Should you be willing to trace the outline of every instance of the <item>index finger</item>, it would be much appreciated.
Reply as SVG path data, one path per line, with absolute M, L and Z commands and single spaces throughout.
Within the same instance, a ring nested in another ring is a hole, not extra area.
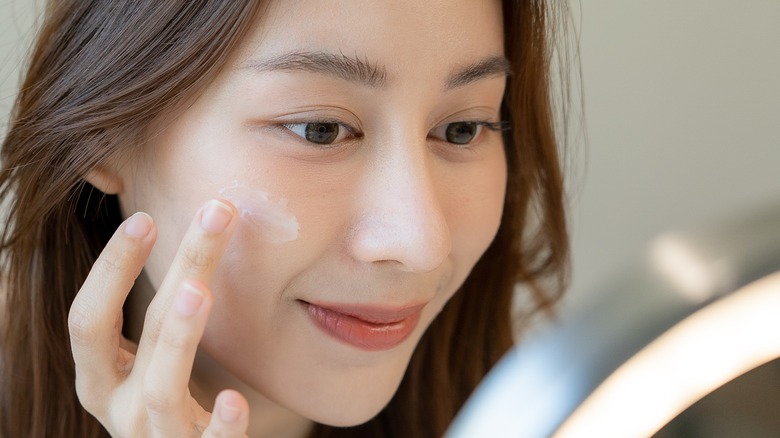
M 208 202 L 199 210 L 185 235 L 169 270 L 147 311 L 136 362 L 147 363 L 156 344 L 164 321 L 176 293 L 183 281 L 195 281 L 208 284 L 226 248 L 237 223 L 238 214 L 235 207 L 227 201 L 214 199 Z
M 139 212 L 127 219 L 119 228 L 98 257 L 72 304 L 68 317 L 72 353 L 74 358 L 77 382 L 77 389 L 81 402 L 88 408 L 91 400 L 114 387 L 119 377 L 116 370 L 120 344 L 120 326 L 122 307 L 127 295 L 140 272 L 156 237 L 156 229 L 151 218 L 147 214 Z

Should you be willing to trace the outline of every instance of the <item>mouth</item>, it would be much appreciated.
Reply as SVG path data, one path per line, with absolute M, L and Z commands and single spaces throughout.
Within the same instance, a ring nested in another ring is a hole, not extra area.
M 397 308 L 378 306 L 348 304 L 316 303 L 301 301 L 314 324 L 328 335 L 342 342 L 360 349 L 370 351 L 377 351 L 388 350 L 400 344 L 407 339 L 419 322 L 421 312 L 425 304 L 418 304 Z

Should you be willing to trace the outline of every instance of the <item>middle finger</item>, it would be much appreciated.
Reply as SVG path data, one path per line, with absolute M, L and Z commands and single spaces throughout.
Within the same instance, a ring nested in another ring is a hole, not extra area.
M 163 323 L 166 319 L 175 294 L 185 280 L 208 284 L 215 269 L 227 246 L 230 237 L 236 225 L 237 213 L 233 205 L 223 200 L 211 200 L 200 209 L 186 233 L 169 270 L 147 311 L 138 351 L 136 366 L 144 367 L 148 364 L 158 341 Z

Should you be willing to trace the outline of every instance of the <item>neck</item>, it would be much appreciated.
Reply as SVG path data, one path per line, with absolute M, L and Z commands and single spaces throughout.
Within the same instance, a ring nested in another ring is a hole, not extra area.
M 252 438 L 278 437 L 283 438 L 297 438 L 306 437 L 311 431 L 313 422 L 271 401 L 226 370 L 214 359 L 199 348 L 194 362 L 189 386 L 192 397 L 205 409 L 209 411 L 213 408 L 213 403 L 219 391 L 230 388 L 238 391 L 249 401 L 250 415 L 250 423 L 247 435 Z M 138 342 L 142 331 L 146 309 L 154 296 L 155 292 L 145 275 L 142 274 L 130 294 L 125 307 L 125 321 L 124 334 L 133 342 Z

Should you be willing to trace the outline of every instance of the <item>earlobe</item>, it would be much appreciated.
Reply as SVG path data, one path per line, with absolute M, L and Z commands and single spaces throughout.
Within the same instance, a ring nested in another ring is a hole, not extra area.
M 85 180 L 102 192 L 109 195 L 115 195 L 121 193 L 123 189 L 122 181 L 118 174 L 104 167 L 100 166 L 92 170 L 86 175 Z

